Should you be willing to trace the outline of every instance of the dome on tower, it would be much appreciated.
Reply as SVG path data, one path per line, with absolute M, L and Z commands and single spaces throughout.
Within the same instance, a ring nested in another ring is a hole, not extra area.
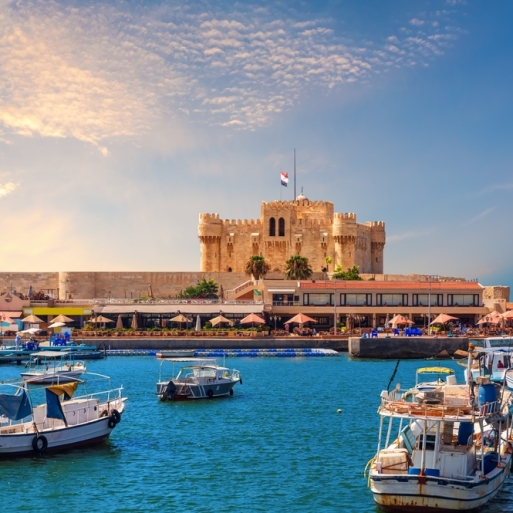
M 308 201 L 308 199 L 303 193 L 303 186 L 301 189 L 301 194 L 296 197 L 296 201 L 304 201 L 304 200 Z

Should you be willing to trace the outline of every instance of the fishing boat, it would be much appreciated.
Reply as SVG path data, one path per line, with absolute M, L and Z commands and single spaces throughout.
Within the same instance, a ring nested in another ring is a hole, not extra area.
M 478 377 L 477 383 L 458 385 L 451 381 L 436 388 L 421 392 L 411 390 L 399 395 L 397 388 L 394 392 L 383 391 L 378 412 L 380 419 L 377 453 L 368 465 L 369 485 L 376 503 L 381 510 L 398 512 L 453 511 L 472 511 L 485 505 L 499 493 L 510 471 L 513 448 L 513 435 L 511 423 L 513 408 L 511 392 L 490 382 L 488 376 Z
M 2 390 L 10 393 L 0 393 L 0 459 L 18 456 L 40 454 L 101 443 L 109 437 L 112 431 L 121 420 L 124 411 L 126 398 L 122 396 L 122 387 L 112 388 L 109 377 L 104 375 L 89 373 L 86 381 L 40 387 L 29 389 L 25 382 L 2 384 Z M 42 401 L 34 406 L 36 399 L 42 395 Z M 82 395 L 74 393 L 81 388 L 85 389 Z
M 186 365 L 187 359 L 182 360 L 183 364 L 174 378 L 174 371 L 169 378 L 163 377 L 163 365 L 171 363 L 176 364 L 177 360 L 173 361 L 169 360 L 164 360 L 161 362 L 159 380 L 157 383 L 157 395 L 163 401 L 199 399 L 227 396 L 233 396 L 233 387 L 238 383 L 242 383 L 239 371 L 218 365 L 216 359 L 208 359 L 196 361 L 191 365 Z
M 25 371 L 20 374 L 24 381 L 31 384 L 50 384 L 54 383 L 58 384 L 71 382 L 80 378 L 82 374 L 86 372 L 86 367 L 83 362 L 74 360 L 72 354 L 56 351 L 40 351 L 31 354 L 29 362 L 27 362 Z

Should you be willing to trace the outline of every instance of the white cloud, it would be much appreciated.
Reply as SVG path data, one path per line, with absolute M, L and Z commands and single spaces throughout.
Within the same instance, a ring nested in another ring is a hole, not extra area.
M 466 226 L 467 225 L 473 224 L 482 219 L 486 217 L 490 214 L 495 210 L 495 207 L 491 207 L 486 209 L 477 215 L 467 221 L 468 222 L 462 223 Z
M 425 65 L 428 60 L 440 54 L 453 34 L 436 27 L 436 34 L 415 34 L 414 27 L 402 38 L 392 35 L 382 41 L 358 41 L 348 44 L 336 37 L 329 19 L 294 20 L 271 8 L 259 9 L 249 5 L 238 5 L 235 11 L 226 14 L 213 2 L 205 11 L 196 11 L 190 6 L 173 7 L 166 4 L 152 7 L 142 3 L 109 5 L 100 3 L 78 7 L 52 0 L 21 0 L 15 5 L 6 3 L 0 21 L 0 121 L 5 130 L 3 138 L 9 140 L 9 134 L 76 139 L 93 144 L 105 155 L 109 153 L 107 140 L 116 137 L 134 137 L 147 132 L 163 117 L 177 118 L 186 117 L 200 123 L 251 129 L 271 123 L 277 113 L 293 107 L 303 95 L 324 93 L 345 83 L 367 82 L 391 67 Z M 408 23 L 413 27 L 425 24 L 418 17 Z M 235 97 L 229 92 L 235 88 L 241 92 Z
M 0 198 L 8 195 L 15 191 L 19 184 L 16 184 L 12 182 L 7 182 L 3 184 L 1 182 L 0 185 Z

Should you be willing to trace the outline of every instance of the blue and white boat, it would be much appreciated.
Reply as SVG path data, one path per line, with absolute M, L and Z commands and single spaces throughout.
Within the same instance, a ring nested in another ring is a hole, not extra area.
M 510 471 L 513 448 L 513 436 L 511 416 L 513 409 L 511 392 L 505 388 L 491 383 L 489 377 L 481 376 L 476 383 L 460 385 L 449 382 L 420 393 L 415 388 L 405 393 L 382 391 L 379 409 L 380 423 L 376 456 L 369 462 L 369 485 L 376 503 L 382 511 L 407 512 L 474 511 L 491 501 L 500 491 Z

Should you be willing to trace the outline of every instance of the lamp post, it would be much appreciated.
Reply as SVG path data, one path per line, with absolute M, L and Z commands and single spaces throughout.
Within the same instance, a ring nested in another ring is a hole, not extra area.
M 431 321 L 430 323 L 431 315 L 431 276 L 429 276 L 428 279 L 429 286 L 428 301 L 428 335 L 431 336 Z
M 337 293 L 336 282 L 337 281 L 333 280 L 334 286 L 334 335 L 338 334 L 337 333 L 337 315 L 336 304 L 337 302 L 336 297 Z
M 276 315 L 272 315 L 271 314 L 270 319 L 274 321 L 274 331 L 278 330 L 277 329 L 276 324 L 277 321 L 281 320 L 281 317 Z

